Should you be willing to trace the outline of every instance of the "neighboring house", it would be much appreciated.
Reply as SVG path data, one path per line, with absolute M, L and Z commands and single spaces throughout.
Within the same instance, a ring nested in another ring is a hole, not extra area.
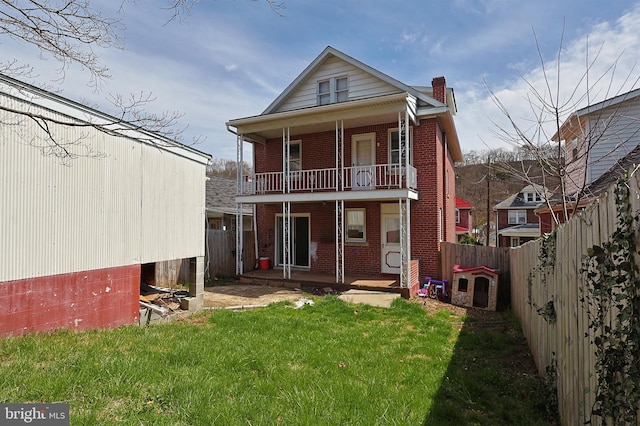
M 535 209 L 544 203 L 545 197 L 549 196 L 548 192 L 543 186 L 533 184 L 525 187 L 519 192 L 512 195 L 495 206 L 497 228 L 497 247 L 511 247 L 518 246 L 528 241 L 538 238 L 541 234 L 539 220 L 535 213 Z
M 473 206 L 469 203 L 458 197 L 456 197 L 455 199 L 456 211 L 455 209 L 456 221 L 456 231 L 457 241 L 459 241 L 466 236 L 471 236 L 473 227 L 472 220 L 472 210 Z
M 188 258 L 193 268 L 190 284 L 190 307 L 197 309 L 203 300 L 204 233 L 202 228 L 205 218 L 205 176 L 209 155 L 125 123 L 117 123 L 118 119 L 46 91 L 0 75 L 0 246 L 0 336 L 20 335 L 32 332 L 46 332 L 61 328 L 80 330 L 113 327 L 137 322 L 140 314 L 139 301 L 141 281 L 155 278 L 155 263 Z M 74 126 L 56 124 L 43 118 L 72 122 Z M 68 156 L 51 155 L 55 149 L 68 151 Z M 15 113 L 10 110 L 28 111 L 34 118 Z M 101 124 L 108 132 L 97 129 Z
M 572 114 L 562 125 L 559 132 L 554 135 L 552 139 L 564 144 L 568 180 L 567 193 L 571 195 L 579 191 L 585 186 L 593 182 L 637 146 L 640 142 L 640 88 L 632 91 L 583 108 Z
M 627 172 L 640 166 L 640 145 L 638 145 L 628 154 L 622 158 L 607 171 L 585 187 L 582 196 L 577 203 L 573 200 L 569 200 L 565 205 L 570 216 L 576 211 L 581 211 L 601 196 L 605 192 L 621 177 Z M 556 223 L 551 216 L 549 208 L 545 203 L 535 210 L 536 214 L 540 218 L 541 233 L 548 233 L 552 231 L 556 228 Z M 561 200 L 557 200 L 551 204 L 559 224 L 565 223 L 564 212 L 564 207 Z
M 257 209 L 258 256 L 270 258 L 275 266 L 281 268 L 285 279 L 290 278 L 291 267 L 312 272 L 335 274 L 336 283 L 344 283 L 344 275 L 369 276 L 391 273 L 402 286 L 416 292 L 424 276 L 440 277 L 439 246 L 442 241 L 455 242 L 455 178 L 453 163 L 462 159 L 453 117 L 456 112 L 454 91 L 446 86 L 444 77 L 433 78 L 431 87 L 406 85 L 331 47 L 327 47 L 260 115 L 231 120 L 226 125 L 237 135 L 239 168 L 242 162 L 243 142 L 253 144 L 254 175 L 244 177 L 242 190 L 236 199 L 240 206 L 255 205 Z
M 206 185 L 206 203 L 207 221 L 208 229 L 236 231 L 237 206 L 235 200 L 237 189 L 237 180 L 213 175 L 208 175 Z M 253 214 L 251 206 L 244 206 L 242 210 L 243 226 L 244 231 L 250 231 L 253 227 Z

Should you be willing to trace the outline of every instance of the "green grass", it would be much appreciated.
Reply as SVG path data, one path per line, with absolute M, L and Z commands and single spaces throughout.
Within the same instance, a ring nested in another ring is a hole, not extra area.
M 284 303 L 249 311 L 214 311 L 182 322 L 79 333 L 63 331 L 48 335 L 36 335 L 0 340 L 0 402 L 70 402 L 71 424 L 246 425 L 333 425 L 548 424 L 540 421 L 539 402 L 532 397 L 523 402 L 522 391 L 534 396 L 537 379 L 532 376 L 509 379 L 509 371 L 491 364 L 477 372 L 463 369 L 470 357 L 496 358 L 513 348 L 509 337 L 458 330 L 461 319 L 443 311 L 429 316 L 418 304 L 396 301 L 391 309 L 346 304 L 332 296 L 298 310 Z

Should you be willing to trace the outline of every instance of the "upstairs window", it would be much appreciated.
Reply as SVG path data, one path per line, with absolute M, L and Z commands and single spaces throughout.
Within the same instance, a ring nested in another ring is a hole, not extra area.
M 516 225 L 519 224 L 525 224 L 527 223 L 526 216 L 526 210 L 509 210 L 508 213 L 508 224 Z
M 317 105 L 325 105 L 340 102 L 344 102 L 348 100 L 348 80 L 346 76 L 344 77 L 331 78 L 326 80 L 318 81 L 317 86 Z
M 455 215 L 456 223 L 459 224 L 460 222 L 460 210 L 456 208 L 455 211 Z
M 524 198 L 526 202 L 541 202 L 542 200 L 540 194 L 533 192 L 535 193 L 526 193 L 524 194 Z
M 301 141 L 291 141 L 289 144 L 289 171 L 294 172 L 302 170 L 301 163 L 302 159 L 301 158 Z
M 409 146 L 405 147 L 405 151 L 401 155 L 400 150 L 400 133 L 397 128 L 395 129 L 389 129 L 389 164 L 404 166 L 406 157 L 407 149 L 410 154 L 409 161 L 412 165 L 412 151 L 411 147 L 412 141 L 412 129 L 410 129 Z

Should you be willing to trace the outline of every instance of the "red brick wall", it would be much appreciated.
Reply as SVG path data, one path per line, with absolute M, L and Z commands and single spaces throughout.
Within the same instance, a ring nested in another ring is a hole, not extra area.
M 498 228 L 499 230 L 510 227 L 517 226 L 514 224 L 508 224 L 508 210 L 504 209 L 500 209 L 498 212 Z M 539 223 L 539 217 L 535 214 L 533 209 L 528 209 L 526 215 L 528 224 L 535 224 Z M 521 209 L 515 208 L 513 210 L 519 210 Z
M 136 322 L 139 316 L 140 265 L 129 266 L 4 282 L 0 283 L 0 337 L 17 336 L 34 332 L 49 332 L 62 328 L 77 330 L 84 330 L 115 327 Z
M 413 126 L 413 164 L 417 171 L 419 200 L 411 202 L 411 257 L 420 261 L 420 276 L 441 277 L 439 254 L 438 216 L 439 209 L 443 209 L 444 219 L 443 237 L 446 241 L 455 242 L 455 175 L 451 158 L 445 146 L 437 120 L 433 118 L 422 120 L 419 126 Z M 311 271 L 335 273 L 335 224 L 334 201 L 324 204 L 316 203 L 292 204 L 292 213 L 310 213 L 311 242 L 317 244 L 316 258 L 311 260 Z M 367 244 L 345 244 L 345 274 L 379 274 L 381 270 L 380 217 L 380 207 L 378 202 L 345 203 L 345 208 L 366 207 Z M 302 169 L 330 168 L 335 167 L 335 131 L 303 135 L 292 135 L 291 140 L 302 139 Z M 275 259 L 275 215 L 282 212 L 282 204 L 257 205 L 257 221 L 259 248 L 258 255 Z M 351 166 L 351 135 L 376 132 L 376 161 L 379 165 L 388 163 L 388 129 L 397 127 L 397 122 L 344 130 L 344 166 Z M 282 139 L 271 139 L 264 145 L 255 145 L 255 169 L 257 173 L 282 170 Z M 449 175 L 449 193 L 447 198 L 444 189 L 447 171 Z

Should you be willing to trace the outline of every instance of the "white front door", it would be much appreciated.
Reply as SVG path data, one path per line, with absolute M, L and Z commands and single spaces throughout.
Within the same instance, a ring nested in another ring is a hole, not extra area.
M 352 135 L 352 189 L 357 190 L 363 190 L 374 189 L 376 184 L 375 167 L 375 133 L 369 133 L 365 134 Z
M 400 220 L 398 211 L 398 205 L 392 204 L 383 204 L 381 218 L 381 240 L 382 244 L 381 255 L 381 273 L 400 274 L 401 270 L 400 224 Z M 395 208 L 396 212 L 392 212 Z

